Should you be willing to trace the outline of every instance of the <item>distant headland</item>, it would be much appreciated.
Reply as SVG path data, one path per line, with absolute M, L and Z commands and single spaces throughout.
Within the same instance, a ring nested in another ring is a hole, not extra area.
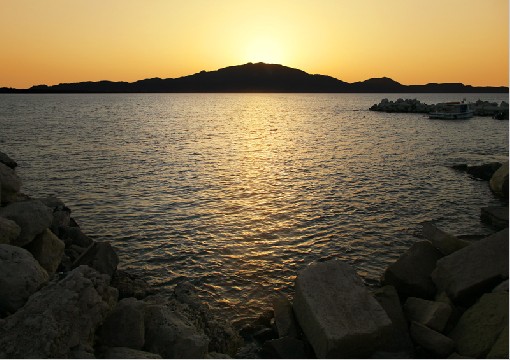
M 457 83 L 430 83 L 423 85 L 403 85 L 389 78 L 373 78 L 359 82 L 348 83 L 330 76 L 315 74 L 309 74 L 301 70 L 276 64 L 254 63 L 248 63 L 243 65 L 232 66 L 213 71 L 202 71 L 198 73 L 178 78 L 169 78 L 165 79 L 157 78 L 146 79 L 133 82 L 119 82 L 107 81 L 68 83 L 64 83 L 52 86 L 40 85 L 33 86 L 27 89 L 19 89 L 0 87 L 0 93 L 509 93 L 509 87 L 479 87 Z

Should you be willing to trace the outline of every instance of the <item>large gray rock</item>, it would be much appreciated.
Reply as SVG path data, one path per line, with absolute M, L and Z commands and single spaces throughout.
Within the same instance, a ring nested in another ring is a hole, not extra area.
M 384 285 L 393 285 L 396 289 L 402 299 L 412 296 L 429 299 L 434 297 L 436 289 L 434 284 L 430 276 L 436 266 L 436 262 L 443 256 L 429 241 L 421 241 L 415 243 L 394 263 L 389 266 L 384 273 L 382 281 Z
M 263 358 L 278 359 L 303 359 L 310 358 L 306 351 L 306 346 L 304 342 L 295 338 L 288 336 L 282 338 L 267 341 L 263 344 L 262 351 Z
M 109 359 L 161 359 L 160 355 L 148 352 L 133 349 L 124 347 L 110 347 L 102 350 L 100 358 Z
M 391 321 L 384 310 L 368 291 L 357 274 L 349 265 L 338 260 L 332 260 L 324 262 L 313 263 L 298 273 L 295 284 L 294 311 L 299 324 L 319 358 L 338 357 L 354 357 L 365 356 L 376 350 L 380 344 L 388 338 L 391 325 Z
M 494 194 L 501 198 L 506 198 L 508 201 L 509 191 L 509 163 L 508 161 L 502 165 L 492 176 L 489 183 L 490 187 Z
M 28 251 L 22 248 L 6 244 L 0 244 L 0 314 L 11 313 L 22 307 L 30 296 L 45 284 L 48 280 L 48 275 L 46 272 Z
M 62 259 L 64 252 L 65 245 L 51 230 L 47 229 L 40 234 L 30 243 L 26 247 L 26 248 L 47 272 L 49 276 L 52 276 L 56 271 Z
M 501 359 L 509 359 L 509 326 L 507 325 L 498 338 L 486 358 Z
M 21 231 L 21 229 L 14 221 L 1 217 L 0 218 L 0 244 L 9 244 L 16 239 L 19 235 Z
M 104 274 L 107 274 L 111 276 L 115 273 L 119 260 L 118 256 L 114 249 L 109 242 L 95 242 L 74 262 L 73 267 L 83 265 L 87 265 L 91 267 Z
M 205 334 L 199 331 L 195 326 L 182 316 L 165 306 L 159 305 L 149 305 L 145 307 L 145 349 L 150 352 L 159 354 L 164 358 L 204 358 L 208 348 L 209 340 Z
M 21 232 L 17 239 L 11 243 L 17 246 L 23 246 L 31 242 L 36 236 L 40 234 L 51 225 L 53 217 L 52 216 L 52 211 L 39 200 L 29 200 L 12 203 L 0 209 L 0 215 L 8 219 L 15 221 L 21 228 Z
M 0 162 L 0 185 L 1 199 L 2 203 L 10 203 L 16 201 L 17 197 L 17 194 L 20 190 L 22 184 L 21 180 L 18 176 L 14 171 L 14 170 Z
M 287 297 L 283 296 L 279 296 L 272 301 L 273 307 L 275 323 L 279 338 L 280 337 L 290 336 L 295 338 L 299 336 L 299 328 L 295 319 L 291 304 Z
M 455 346 L 454 341 L 450 338 L 442 334 L 423 325 L 413 321 L 410 327 L 410 332 L 411 336 L 415 343 L 419 345 L 425 349 L 435 354 L 440 357 L 445 358 L 454 352 Z
M 6 154 L 2 152 L 0 152 L 0 163 L 1 163 L 7 166 L 12 169 L 16 169 L 14 168 L 17 167 L 17 163 Z
M 409 335 L 407 319 L 404 316 L 397 291 L 393 286 L 388 285 L 374 291 L 373 295 L 387 313 L 392 323 L 391 335 L 383 347 L 383 351 L 387 353 L 397 353 L 406 354 L 407 357 L 412 358 L 414 354 L 414 348 Z
M 508 278 L 508 229 L 505 229 L 443 258 L 437 262 L 437 266 L 432 275 L 433 280 L 439 289 L 444 290 L 453 301 L 463 301 L 480 294 L 487 290 L 492 288 L 501 281 Z
M 509 210 L 508 206 L 491 206 L 487 207 L 481 207 L 481 221 L 492 226 L 497 229 L 503 229 L 509 227 L 509 220 L 508 216 Z
M 102 343 L 110 347 L 124 347 L 141 350 L 145 342 L 144 311 L 144 303 L 133 298 L 127 298 L 119 301 L 117 305 L 114 309 L 108 316 L 98 332 L 99 337 Z
M 439 332 L 443 332 L 452 312 L 451 306 L 443 302 L 431 301 L 413 297 L 409 297 L 404 305 L 404 312 L 407 318 L 410 322 L 415 321 Z
M 508 324 L 508 293 L 487 293 L 482 296 L 478 302 L 467 310 L 462 316 L 456 326 L 450 334 L 450 337 L 456 342 L 456 349 L 459 354 L 475 358 L 484 357 L 490 352 L 496 341 L 502 332 Z
M 116 302 L 117 294 L 116 290 L 108 286 L 109 278 L 88 267 L 84 266 L 74 270 L 60 281 L 52 283 L 30 297 L 24 307 L 6 319 L 0 329 L 0 358 L 68 358 L 73 356 L 85 356 L 93 346 L 94 333 Z M 75 350 L 80 348 L 85 350 L 76 354 Z
M 425 238 L 431 242 L 433 246 L 439 250 L 443 255 L 448 255 L 456 251 L 469 245 L 470 242 L 460 239 L 439 229 L 429 222 L 423 223 L 422 233 Z

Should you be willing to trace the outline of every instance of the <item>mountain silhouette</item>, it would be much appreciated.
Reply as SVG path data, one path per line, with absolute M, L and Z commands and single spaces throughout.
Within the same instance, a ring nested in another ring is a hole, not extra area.
M 508 93 L 508 87 L 475 87 L 458 83 L 432 83 L 424 85 L 403 85 L 389 78 L 373 78 L 360 82 L 348 83 L 330 76 L 315 74 L 309 74 L 301 70 L 276 64 L 254 63 L 248 63 L 243 65 L 232 66 L 213 71 L 202 71 L 198 73 L 178 78 L 151 78 L 130 83 L 109 81 L 66 83 L 51 86 L 39 85 L 26 89 L 0 88 L 0 93 L 159 93 L 188 92 L 192 93 L 229 92 L 247 93 L 251 92 L 270 93 L 453 93 L 468 93 L 472 92 L 481 93 Z

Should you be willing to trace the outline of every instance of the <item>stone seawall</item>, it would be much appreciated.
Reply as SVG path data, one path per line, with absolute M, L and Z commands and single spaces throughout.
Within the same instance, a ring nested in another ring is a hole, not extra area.
M 393 264 L 384 271 L 379 289 L 368 289 L 351 266 L 338 260 L 312 263 L 296 275 L 294 299 L 275 295 L 272 311 L 263 314 L 254 322 L 238 331 L 223 319 L 213 315 L 195 294 L 194 286 L 187 282 L 178 283 L 171 295 L 161 295 L 142 279 L 118 268 L 119 260 L 114 247 L 107 241 L 94 240 L 87 236 L 71 216 L 71 211 L 59 198 L 33 198 L 21 192 L 21 180 L 16 173 L 16 162 L 0 152 L 0 358 L 347 358 L 463 358 L 508 358 L 508 163 L 473 167 L 461 164 L 455 168 L 487 179 L 494 194 L 502 198 L 502 206 L 495 209 L 483 208 L 480 217 L 495 227 L 495 234 L 477 241 L 468 241 L 444 232 L 429 223 L 423 225 L 423 241 L 418 241 Z

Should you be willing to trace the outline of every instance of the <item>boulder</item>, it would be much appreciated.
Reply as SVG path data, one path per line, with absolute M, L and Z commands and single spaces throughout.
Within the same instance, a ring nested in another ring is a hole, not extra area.
M 484 357 L 490 352 L 500 335 L 508 324 L 508 293 L 487 293 L 482 296 L 478 302 L 471 307 L 464 313 L 455 327 L 449 335 L 455 342 L 457 352 L 462 355 L 477 358 Z
M 489 182 L 490 188 L 495 195 L 508 201 L 509 193 L 509 162 L 507 161 L 493 174 Z
M 481 207 L 481 221 L 492 226 L 497 229 L 501 229 L 508 228 L 509 224 L 508 214 L 509 210 L 508 206 L 491 206 L 487 207 Z
M 442 302 L 431 301 L 413 297 L 409 297 L 404 305 L 404 312 L 407 318 L 410 322 L 414 321 L 419 323 L 439 332 L 443 332 L 452 312 L 451 306 Z
M 117 270 L 112 278 L 111 285 L 119 290 L 119 299 L 133 297 L 137 299 L 143 299 L 148 295 L 152 293 L 148 283 L 143 279 L 129 272 L 122 270 Z
M 386 340 L 391 328 L 391 321 L 384 310 L 364 286 L 362 281 L 351 266 L 338 260 L 328 260 L 330 261 L 313 263 L 298 273 L 295 283 L 294 311 L 299 324 L 313 348 L 318 358 L 335 357 L 355 357 L 364 356 L 373 352 Z
M 273 306 L 275 324 L 279 337 L 290 336 L 296 338 L 298 337 L 300 331 L 296 321 L 294 315 L 290 301 L 284 296 L 279 296 L 272 301 Z
M 47 272 L 50 277 L 56 272 L 64 254 L 65 243 L 55 236 L 51 230 L 45 229 L 41 234 L 37 235 L 35 239 L 26 246 L 27 249 Z
M 305 359 L 310 357 L 306 350 L 306 344 L 301 340 L 291 337 L 287 336 L 281 338 L 267 341 L 263 344 L 261 354 L 263 358 L 276 359 Z
M 126 298 L 119 301 L 117 305 L 105 320 L 98 332 L 98 335 L 102 343 L 110 347 L 124 347 L 141 350 L 145 342 L 144 313 L 144 303 L 133 298 Z
M 402 300 L 410 296 L 429 299 L 433 298 L 436 290 L 435 286 L 431 279 L 430 275 L 436 266 L 436 262 L 443 256 L 429 241 L 421 241 L 415 243 L 394 263 L 389 266 L 384 273 L 382 283 L 385 285 L 394 285 Z
M 496 359 L 509 359 L 509 329 L 508 324 L 498 338 L 487 356 L 490 360 L 491 358 Z
M 88 267 L 84 266 L 72 271 L 63 279 L 45 287 L 31 297 L 22 309 L 5 319 L 3 325 L 0 329 L 0 358 L 70 358 L 76 349 L 92 349 L 95 331 L 115 304 L 117 296 L 116 290 L 108 286 L 109 278 Z
M 119 260 L 118 256 L 114 249 L 109 242 L 95 242 L 87 248 L 87 250 L 73 263 L 73 267 L 83 265 L 87 265 L 91 267 L 104 274 L 111 276 L 115 273 Z
M 392 327 L 389 339 L 383 347 L 384 352 L 391 354 L 395 353 L 408 354 L 405 356 L 412 359 L 414 352 L 414 348 L 409 335 L 407 320 L 404 316 L 397 291 L 393 286 L 388 285 L 374 291 L 373 295 L 386 312 L 392 323 Z
M 111 347 L 105 348 L 100 352 L 100 358 L 109 359 L 161 359 L 160 355 L 144 351 L 137 350 L 125 347 Z
M 422 233 L 425 238 L 431 242 L 433 246 L 437 249 L 444 255 L 448 255 L 456 251 L 469 245 L 470 242 L 462 240 L 439 229 L 429 222 L 423 223 Z
M 437 262 L 437 266 L 432 275 L 433 280 L 439 289 L 444 290 L 453 301 L 461 302 L 469 299 L 491 289 L 503 280 L 508 278 L 508 229 L 505 229 L 443 258 Z
M 2 152 L 0 152 L 0 163 L 1 163 L 12 169 L 15 169 L 17 166 L 17 162 L 12 159 L 6 154 Z
M 71 247 L 69 246 L 74 245 L 85 248 L 89 247 L 93 242 L 93 240 L 82 232 L 79 227 L 68 226 L 70 227 L 59 227 L 59 237 L 66 243 L 66 247 Z
M 47 282 L 49 277 L 47 273 L 27 250 L 22 248 L 6 244 L 0 244 L 0 314 L 12 313 L 22 307 L 30 296 L 39 289 Z
M 423 325 L 416 322 L 412 322 L 410 329 L 410 335 L 414 342 L 422 347 L 426 350 L 440 357 L 444 358 L 448 356 L 454 352 L 455 346 L 454 341 L 448 337 L 442 334 Z
M 209 339 L 190 322 L 181 315 L 162 305 L 149 305 L 145 307 L 145 349 L 151 352 L 159 354 L 164 358 L 203 358 L 208 350 Z
M 15 222 L 20 226 L 21 230 L 20 234 L 12 244 L 18 246 L 23 246 L 31 242 L 36 236 L 40 234 L 51 225 L 53 219 L 51 210 L 38 200 L 29 200 L 12 203 L 0 209 L 0 215 Z
M 21 231 L 20 227 L 13 221 L 2 217 L 0 217 L 0 244 L 9 244 L 15 240 L 19 235 Z
M 492 291 L 493 292 L 509 292 L 509 279 L 506 279 L 506 280 L 497 285 Z
M 15 202 L 17 198 L 17 194 L 20 190 L 22 184 L 21 180 L 18 176 L 14 171 L 14 170 L 0 162 L 0 183 L 1 201 L 5 204 Z
M 470 166 L 467 169 L 467 173 L 476 178 L 489 181 L 495 172 L 500 168 L 502 164 L 499 162 L 494 162 L 485 164 L 480 165 Z

